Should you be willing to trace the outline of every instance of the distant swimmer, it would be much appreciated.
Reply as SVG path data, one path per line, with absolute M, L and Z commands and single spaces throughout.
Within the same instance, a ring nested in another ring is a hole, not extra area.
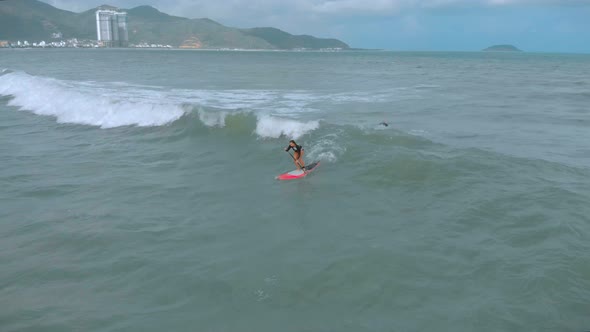
M 302 169 L 305 170 L 305 164 L 303 160 L 304 150 L 302 146 L 297 144 L 294 140 L 290 140 L 289 144 L 286 149 L 284 150 L 288 152 L 289 150 L 293 149 L 294 153 L 293 158 L 298 171 Z
M 379 124 L 385 127 L 388 127 L 390 125 L 388 123 L 384 121 L 385 122 L 382 122 Z

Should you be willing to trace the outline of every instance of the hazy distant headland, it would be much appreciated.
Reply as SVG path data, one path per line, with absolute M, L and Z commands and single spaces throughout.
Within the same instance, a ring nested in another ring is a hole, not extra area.
M 274 50 L 311 49 L 349 50 L 349 45 L 337 39 L 319 38 L 307 35 L 293 35 L 272 27 L 241 29 L 228 27 L 207 18 L 191 19 L 165 14 L 150 6 L 141 6 L 129 9 L 119 9 L 127 13 L 129 44 L 159 44 L 182 48 L 205 49 L 251 49 Z M 14 42 L 19 41 L 54 42 L 60 40 L 78 39 L 91 41 L 97 39 L 96 8 L 80 13 L 76 13 L 59 9 L 39 0 L 13 0 L 11 1 L 0 1 L 0 41 Z
M 484 49 L 481 51 L 492 52 L 522 52 L 522 50 L 521 50 L 516 47 L 512 45 L 505 44 L 503 45 L 494 45 Z

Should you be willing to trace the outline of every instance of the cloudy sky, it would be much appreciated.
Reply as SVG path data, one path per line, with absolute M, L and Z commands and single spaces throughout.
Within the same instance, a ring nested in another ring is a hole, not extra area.
M 57 7 L 78 12 L 104 4 L 127 8 L 147 4 L 169 14 L 193 18 L 207 17 L 229 26 L 240 27 L 273 26 L 295 34 L 310 34 L 315 36 L 339 38 L 353 47 L 399 50 L 456 50 L 463 51 L 478 50 L 494 44 L 512 44 L 526 51 L 545 52 L 576 52 L 590 53 L 590 0 L 43 0 Z

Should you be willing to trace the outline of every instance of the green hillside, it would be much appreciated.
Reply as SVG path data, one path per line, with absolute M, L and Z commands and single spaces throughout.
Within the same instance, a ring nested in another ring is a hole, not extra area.
M 347 49 L 348 45 L 336 39 L 321 39 L 310 36 L 295 36 L 280 30 L 272 28 L 239 29 L 227 27 L 209 19 L 191 19 L 165 14 L 150 6 L 141 6 L 129 9 L 121 9 L 128 13 L 129 42 L 135 44 L 143 42 L 147 43 L 166 44 L 176 47 L 182 46 L 196 48 L 231 48 L 254 49 L 282 49 L 305 48 L 313 49 L 328 48 L 340 48 Z M 19 40 L 39 41 L 51 39 L 53 33 L 61 33 L 64 39 L 74 38 L 95 40 L 96 36 L 95 8 L 81 13 L 75 13 L 59 9 L 38 0 L 6 0 L 0 2 L 0 40 L 14 41 Z
M 246 35 L 242 33 L 237 29 L 230 28 L 208 19 L 190 19 L 172 16 L 165 14 L 150 6 L 142 6 L 127 10 L 128 16 L 128 20 L 129 38 L 131 43 L 147 42 L 154 43 L 169 44 L 175 46 L 180 46 L 183 42 L 192 38 L 198 39 L 203 46 L 209 48 L 221 48 L 225 47 L 238 48 L 246 48 L 271 49 L 275 47 L 261 39 Z
M 69 21 L 77 15 L 71 12 L 58 9 L 43 2 L 35 0 L 5 0 L 0 3 L 0 40 L 37 39 L 49 38 L 53 32 L 61 32 L 64 36 L 73 37 L 77 32 L 76 26 Z
M 350 47 L 343 42 L 336 39 L 322 39 L 307 35 L 303 35 L 295 36 L 275 28 L 265 27 L 267 28 L 255 28 L 242 30 L 245 34 L 257 37 L 264 40 L 280 49 L 308 48 L 312 49 L 325 48 L 341 48 L 345 49 Z

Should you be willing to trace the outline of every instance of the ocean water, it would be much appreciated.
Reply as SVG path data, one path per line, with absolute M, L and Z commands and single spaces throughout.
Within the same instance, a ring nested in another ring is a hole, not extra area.
M 0 331 L 491 331 L 588 331 L 590 325 L 590 55 L 540 54 L 368 52 L 224 52 L 157 50 L 32 50 L 0 50 Z M 290 138 L 305 146 L 305 162 L 322 161 L 317 170 L 301 181 L 277 181 L 274 176 L 295 168 L 291 159 L 283 150 Z

